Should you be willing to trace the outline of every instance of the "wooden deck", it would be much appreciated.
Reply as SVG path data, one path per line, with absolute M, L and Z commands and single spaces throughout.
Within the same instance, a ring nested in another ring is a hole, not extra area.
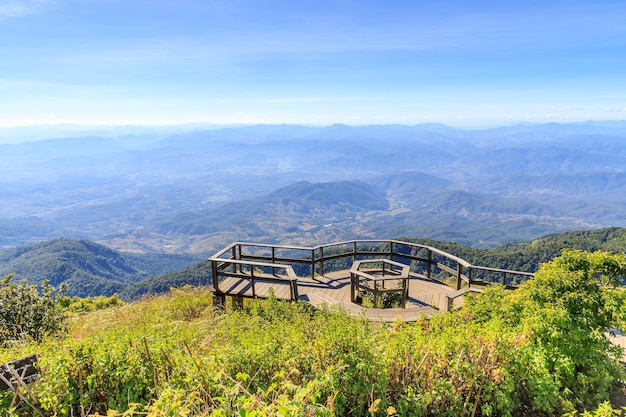
M 317 307 L 324 305 L 331 307 L 338 306 L 355 316 L 363 316 L 374 321 L 392 322 L 397 320 L 416 321 L 422 314 L 428 317 L 441 309 L 445 309 L 447 305 L 446 295 L 452 293 L 456 289 L 415 274 L 411 275 L 409 282 L 409 291 L 406 308 L 394 308 L 384 309 L 364 308 L 351 302 L 350 281 L 350 270 L 342 270 L 315 277 L 315 279 L 308 277 L 298 278 L 298 289 L 299 299 Z M 230 296 L 268 298 L 272 292 L 277 299 L 290 300 L 291 296 L 289 282 L 264 281 L 261 276 L 256 276 L 255 281 L 255 294 L 252 293 L 252 285 L 249 279 L 234 277 L 228 277 L 220 281 L 219 287 L 222 294 Z

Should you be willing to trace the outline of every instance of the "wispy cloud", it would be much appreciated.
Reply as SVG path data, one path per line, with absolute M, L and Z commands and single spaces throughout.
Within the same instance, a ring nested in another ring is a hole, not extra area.
M 314 98 L 290 98 L 276 99 L 272 99 L 267 102 L 270 104 L 295 103 L 316 102 L 320 102 L 325 100 L 321 98 L 317 98 L 313 97 Z
M 49 0 L 0 0 L 0 17 L 20 17 L 38 13 L 44 9 L 50 2 Z

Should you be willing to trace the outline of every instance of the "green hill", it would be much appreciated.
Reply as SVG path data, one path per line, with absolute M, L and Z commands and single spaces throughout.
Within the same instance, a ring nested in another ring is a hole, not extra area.
M 108 295 L 121 292 L 125 286 L 153 276 L 181 269 L 198 261 L 198 256 L 159 254 L 132 254 L 119 252 L 87 240 L 74 240 L 62 238 L 49 241 L 0 251 L 0 276 L 14 274 L 17 281 L 24 279 L 37 285 L 47 279 L 52 285 L 56 286 L 65 281 L 69 288 L 69 295 L 85 296 Z
M 173 272 L 152 277 L 141 281 L 131 285 L 127 285 L 119 294 L 123 299 L 136 299 L 145 294 L 161 294 L 169 292 L 171 288 L 178 288 L 187 285 L 199 286 L 208 285 L 212 282 L 211 271 L 211 266 L 209 260 L 203 260 L 195 265 Z
M 428 239 L 401 239 L 413 242 L 433 246 L 460 257 L 476 265 L 529 272 L 535 272 L 540 264 L 551 260 L 560 255 L 564 249 L 574 249 L 592 252 L 600 250 L 615 253 L 626 253 L 626 228 L 612 227 L 594 230 L 574 231 L 548 235 L 529 241 L 517 242 L 501 245 L 493 249 L 480 249 L 448 242 L 437 241 Z

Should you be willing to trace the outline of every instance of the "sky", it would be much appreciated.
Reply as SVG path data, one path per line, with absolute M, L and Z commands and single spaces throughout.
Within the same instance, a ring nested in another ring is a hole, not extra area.
M 120 0 L 0 0 L 0 127 L 70 123 L 92 125 L 171 125 L 189 123 L 239 124 L 258 123 L 295 123 L 313 125 L 340 123 L 355 125 L 392 123 L 409 124 L 436 122 L 462 127 L 503 125 L 521 122 L 536 123 L 626 119 L 626 0 L 515 1 L 419 0 L 370 1 Z

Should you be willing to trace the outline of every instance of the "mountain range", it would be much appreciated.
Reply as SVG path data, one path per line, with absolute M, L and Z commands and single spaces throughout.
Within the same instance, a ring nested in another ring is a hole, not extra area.
M 62 238 L 91 240 L 123 252 L 197 254 L 205 256 L 235 239 L 312 245 L 350 238 L 388 238 L 396 236 L 416 236 L 487 248 L 513 241 L 528 240 L 551 233 L 626 225 L 626 122 L 589 122 L 572 124 L 521 125 L 491 129 L 465 130 L 437 124 L 361 126 L 332 125 L 324 127 L 267 125 L 188 130 L 146 130 L 136 135 L 122 129 L 110 136 L 71 137 L 0 145 L 2 155 L 0 193 L 0 249 Z

